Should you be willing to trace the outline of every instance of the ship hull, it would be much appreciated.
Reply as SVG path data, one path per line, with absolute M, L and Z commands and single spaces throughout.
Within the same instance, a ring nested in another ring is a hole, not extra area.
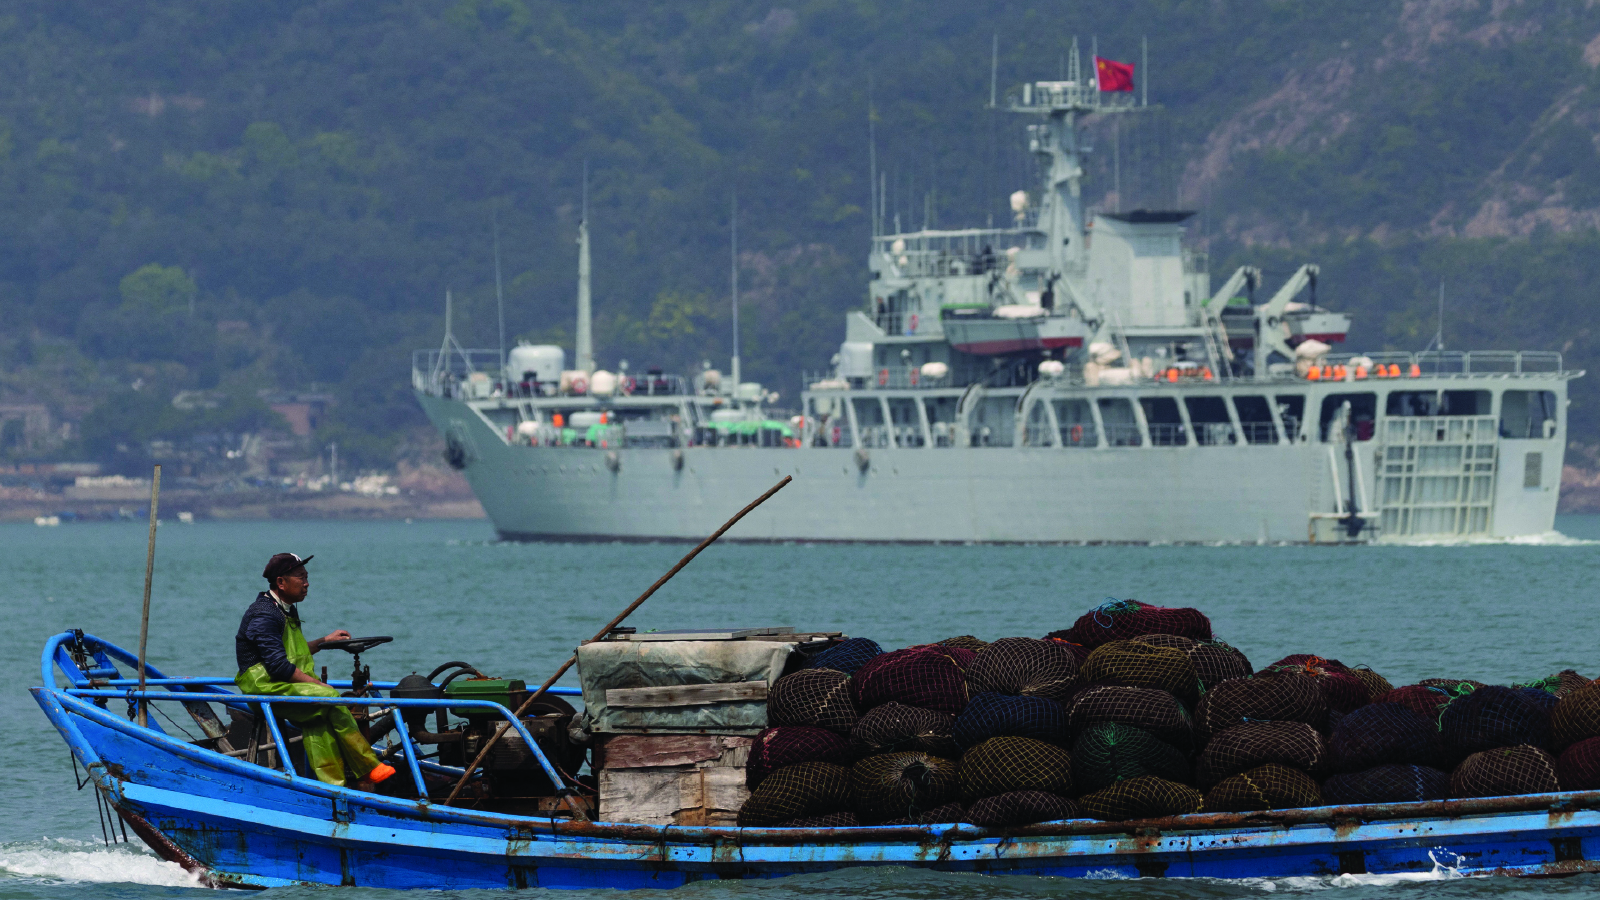
M 1058 447 L 899 449 L 685 447 L 681 450 L 556 448 L 507 443 L 465 402 L 419 393 L 419 400 L 437 428 L 469 446 L 464 473 L 500 536 L 518 540 L 699 540 L 782 476 L 793 476 L 794 484 L 743 520 L 727 537 L 747 541 L 798 541 L 1008 543 L 1110 543 L 1302 542 L 1397 539 L 1371 527 L 1353 536 L 1335 513 L 1349 490 L 1343 446 L 1312 442 L 1254 445 L 1072 449 Z M 1472 538 L 1507 538 L 1547 533 L 1553 526 L 1562 442 L 1554 440 L 1501 441 L 1508 453 L 1543 452 L 1542 488 L 1530 490 L 1508 477 L 1493 485 L 1492 514 Z M 1378 441 L 1355 445 L 1354 461 L 1363 502 L 1380 503 L 1374 477 L 1383 448 Z

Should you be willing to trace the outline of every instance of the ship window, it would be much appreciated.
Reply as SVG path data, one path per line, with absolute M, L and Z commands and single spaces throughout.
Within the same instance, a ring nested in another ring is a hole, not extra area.
M 953 397 L 942 397 L 938 398 L 924 398 L 923 402 L 930 428 L 932 444 L 936 447 L 948 447 L 953 446 L 958 399 Z
M 1058 445 L 1068 448 L 1095 447 L 1098 443 L 1097 432 L 1089 402 L 1082 398 L 1052 400 L 1055 410 L 1060 433 Z
M 975 411 L 971 424 L 972 446 L 1008 447 L 1012 445 L 1015 416 L 1016 400 L 1012 397 L 985 397 Z
M 1554 434 L 1557 425 L 1556 404 L 1556 395 L 1549 391 L 1531 391 L 1510 390 L 1503 392 L 1501 404 L 1500 437 L 1521 439 L 1532 438 L 1541 439 Z
M 1044 401 L 1035 401 L 1029 405 L 1026 420 L 1024 439 L 1024 446 L 1047 447 L 1054 443 L 1048 403 Z
M 855 397 L 852 401 L 856 424 L 859 435 L 859 446 L 871 448 L 890 446 L 889 428 L 884 416 L 883 406 L 878 397 Z
M 1304 420 L 1306 398 L 1304 394 L 1275 395 L 1278 412 L 1283 424 L 1284 431 L 1288 438 L 1292 442 L 1302 439 L 1301 424 Z
M 1489 415 L 1491 411 L 1491 392 L 1479 390 L 1459 390 L 1455 391 L 1394 391 L 1389 394 L 1386 403 L 1386 414 L 1390 416 L 1452 416 Z
M 926 442 L 923 433 L 921 419 L 917 407 L 917 401 L 913 398 L 891 398 L 887 400 L 889 408 L 893 435 L 897 446 L 909 448 L 924 446 Z
M 1152 446 L 1180 446 L 1188 443 L 1182 417 L 1176 400 L 1171 397 L 1141 397 L 1139 401 L 1145 415 Z
M 1323 399 L 1320 420 L 1321 439 L 1326 442 L 1334 442 L 1341 438 L 1335 427 L 1340 419 L 1342 409 L 1347 402 L 1350 407 L 1349 423 L 1352 435 L 1357 442 L 1371 440 L 1375 433 L 1376 393 L 1364 393 L 1348 393 L 1330 394 Z
M 1525 455 L 1524 476 L 1524 488 L 1537 488 L 1541 486 L 1542 466 L 1542 452 L 1530 452 Z
M 1108 398 L 1097 401 L 1104 426 L 1106 442 L 1111 446 L 1141 446 L 1142 437 L 1131 402 L 1124 398 Z
M 1266 397 L 1255 395 L 1242 395 L 1232 398 L 1246 442 L 1250 444 L 1276 444 L 1278 439 L 1272 415 L 1271 407 Z
M 1201 445 L 1228 445 L 1236 443 L 1236 437 L 1225 399 L 1219 396 L 1192 396 L 1184 399 L 1191 423 L 1194 429 L 1197 443 Z

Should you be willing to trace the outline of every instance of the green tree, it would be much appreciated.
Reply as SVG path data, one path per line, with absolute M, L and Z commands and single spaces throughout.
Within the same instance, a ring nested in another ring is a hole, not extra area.
M 198 289 L 194 280 L 179 266 L 164 266 L 152 261 L 124 277 L 118 285 L 124 309 L 134 313 L 163 315 L 186 310 L 191 313 Z

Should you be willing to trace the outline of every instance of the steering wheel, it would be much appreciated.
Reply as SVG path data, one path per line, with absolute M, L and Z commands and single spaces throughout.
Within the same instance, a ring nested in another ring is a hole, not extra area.
M 382 644 L 391 642 L 393 638 L 389 636 L 373 636 L 367 637 L 324 641 L 318 649 L 328 649 L 343 650 L 352 654 L 358 655 Z

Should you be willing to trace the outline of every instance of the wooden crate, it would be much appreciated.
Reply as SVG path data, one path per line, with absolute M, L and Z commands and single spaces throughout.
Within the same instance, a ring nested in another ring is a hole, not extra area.
M 745 769 L 753 738 L 735 735 L 675 734 L 653 735 L 618 734 L 596 736 L 595 763 L 599 788 L 599 820 L 662 825 L 735 825 L 738 811 L 750 794 L 745 785 Z

